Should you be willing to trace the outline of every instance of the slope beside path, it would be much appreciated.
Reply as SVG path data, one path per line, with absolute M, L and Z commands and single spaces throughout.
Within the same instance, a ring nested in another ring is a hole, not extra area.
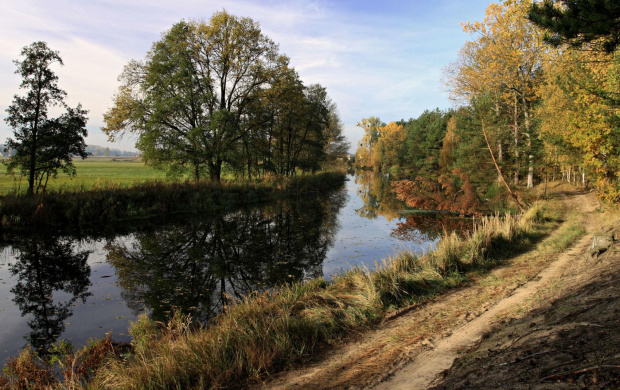
M 557 260 L 540 272 L 537 278 L 525 284 L 516 290 L 512 295 L 505 298 L 475 319 L 455 330 L 454 333 L 438 342 L 435 348 L 425 351 L 383 383 L 375 388 L 379 390 L 388 389 L 425 389 L 429 387 L 441 372 L 450 368 L 455 359 L 464 351 L 469 349 L 482 339 L 497 323 L 498 318 L 510 318 L 510 313 L 524 304 L 559 280 L 564 280 L 568 277 L 575 276 L 575 271 L 581 268 L 576 265 L 582 261 L 590 246 L 595 225 L 593 218 L 588 218 L 596 210 L 596 202 L 591 195 L 581 194 L 573 197 L 567 201 L 570 207 L 578 207 L 585 216 L 586 234 L 569 250 L 561 254 Z
M 540 302 L 537 308 L 520 317 L 496 327 L 469 351 L 458 358 L 451 369 L 437 378 L 434 389 L 482 389 L 495 388 L 530 389 L 620 389 L 620 281 L 620 223 L 608 225 L 604 214 L 591 215 L 586 219 L 591 245 L 565 261 L 565 267 L 559 270 L 535 296 Z
M 567 207 L 580 210 L 584 217 L 583 223 L 587 233 L 570 249 L 558 255 L 548 256 L 544 250 L 545 242 L 554 237 L 549 237 L 537 244 L 537 249 L 517 256 L 506 265 L 498 268 L 463 287 L 451 291 L 419 305 L 408 308 L 392 315 L 374 330 L 353 337 L 347 342 L 331 349 L 298 369 L 284 373 L 256 387 L 267 389 L 318 389 L 365 388 L 388 389 L 422 389 L 430 387 L 441 372 L 449 368 L 457 357 L 480 342 L 483 336 L 495 327 L 508 324 L 516 317 L 522 317 L 568 287 L 588 279 L 587 273 L 595 272 L 583 254 L 587 252 L 592 239 L 593 232 L 600 228 L 605 215 L 597 212 L 599 205 L 593 195 L 588 193 L 575 193 L 566 197 Z

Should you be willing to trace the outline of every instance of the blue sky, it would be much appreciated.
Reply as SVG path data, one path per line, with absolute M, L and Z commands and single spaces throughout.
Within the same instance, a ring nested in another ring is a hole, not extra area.
M 364 117 L 377 116 L 386 122 L 419 116 L 425 109 L 448 108 L 452 105 L 442 87 L 441 69 L 457 59 L 458 50 L 469 37 L 461 29 L 460 22 L 482 20 L 490 0 L 379 1 L 293 0 L 177 0 L 173 1 L 143 0 L 124 1 L 112 0 L 0 0 L 0 117 L 6 118 L 6 109 L 19 89 L 20 78 L 14 74 L 15 66 L 12 61 L 18 58 L 22 47 L 39 40 L 46 41 L 53 50 L 59 51 L 65 65 L 54 69 L 59 76 L 59 86 L 68 93 L 68 103 L 74 107 L 79 101 L 89 112 L 89 136 L 86 143 L 128 150 L 134 149 L 134 139 L 127 137 L 112 145 L 99 130 L 103 123 L 103 114 L 111 106 L 112 98 L 118 86 L 117 78 L 126 63 L 133 59 L 143 59 L 153 43 L 161 38 L 161 33 L 182 19 L 208 20 L 214 12 L 224 9 L 238 16 L 250 17 L 260 23 L 263 33 L 279 44 L 281 52 L 287 55 L 306 84 L 318 83 L 326 87 L 329 95 L 337 104 L 347 137 L 354 147 L 363 134 L 355 124 Z M 0 124 L 0 142 L 11 136 L 12 132 L 3 119 Z

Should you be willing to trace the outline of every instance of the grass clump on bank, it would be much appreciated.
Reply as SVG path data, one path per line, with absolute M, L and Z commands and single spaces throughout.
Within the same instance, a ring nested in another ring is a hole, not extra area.
M 524 245 L 538 239 L 553 222 L 546 221 L 543 204 L 537 204 L 521 217 L 508 216 L 482 219 L 475 230 L 464 239 L 454 234 L 446 235 L 434 251 L 420 257 L 408 252 L 387 260 L 374 272 L 356 268 L 339 276 L 329 283 L 321 279 L 287 286 L 275 291 L 252 295 L 230 306 L 206 329 L 191 330 L 188 319 L 174 318 L 166 328 L 143 317 L 130 330 L 134 339 L 133 355 L 128 359 L 120 358 L 111 352 L 107 361 L 89 380 L 71 380 L 72 376 L 65 375 L 64 387 L 77 387 L 122 389 L 155 388 L 226 388 L 243 387 L 253 380 L 259 380 L 306 358 L 320 345 L 336 341 L 351 332 L 359 331 L 375 323 L 392 310 L 455 286 L 467 279 L 469 270 L 480 273 L 523 249 Z M 18 378 L 4 377 L 16 384 Z
M 306 175 L 274 179 L 257 182 L 227 182 L 223 183 L 203 182 L 191 182 L 175 183 L 155 181 L 128 187 L 113 184 L 97 188 L 67 191 L 50 191 L 30 197 L 16 193 L 0 197 L 0 225 L 4 228 L 26 228 L 34 226 L 62 227 L 100 224 L 105 225 L 126 220 L 145 218 L 154 216 L 188 212 L 220 210 L 260 202 L 312 192 L 326 191 L 340 186 L 346 180 L 343 172 L 324 172 L 314 175 Z

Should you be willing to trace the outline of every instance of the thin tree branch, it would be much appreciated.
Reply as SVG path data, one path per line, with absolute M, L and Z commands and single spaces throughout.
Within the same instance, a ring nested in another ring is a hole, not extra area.
M 499 175 L 502 181 L 517 204 L 521 212 L 524 212 L 525 210 L 523 206 L 520 202 L 517 197 L 513 192 L 505 180 L 500 168 L 498 165 L 488 139 L 485 129 L 484 120 L 482 120 L 482 131 L 484 135 L 487 146 L 492 158 Z

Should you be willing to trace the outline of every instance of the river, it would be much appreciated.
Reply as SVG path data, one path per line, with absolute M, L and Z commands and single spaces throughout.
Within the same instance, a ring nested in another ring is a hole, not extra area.
M 106 232 L 78 236 L 23 234 L 17 237 L 3 237 L 0 243 L 0 361 L 15 355 L 29 344 L 43 353 L 55 342 L 66 338 L 77 347 L 85 345 L 90 337 L 103 337 L 109 332 L 116 341 L 129 341 L 128 328 L 140 313 L 147 312 L 154 320 L 165 321 L 175 308 L 190 315 L 197 321 L 207 322 L 227 303 L 250 292 L 270 289 L 282 284 L 320 277 L 328 279 L 352 267 L 375 268 L 376 262 L 405 249 L 421 253 L 433 247 L 442 231 L 459 230 L 471 222 L 439 215 L 419 215 L 403 213 L 406 207 L 391 193 L 388 179 L 367 174 L 350 176 L 344 187 L 325 194 L 311 194 L 301 199 L 277 202 L 220 213 L 212 213 L 149 221 L 111 229 Z

